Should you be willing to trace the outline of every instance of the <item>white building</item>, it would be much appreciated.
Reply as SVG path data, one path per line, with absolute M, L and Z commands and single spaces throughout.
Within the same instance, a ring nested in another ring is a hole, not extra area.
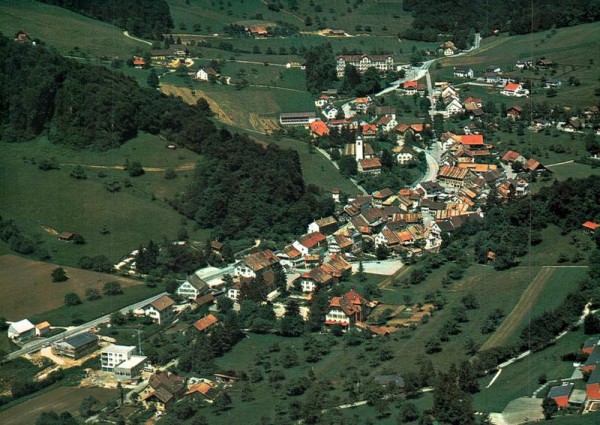
M 19 341 L 35 336 L 35 327 L 28 319 L 24 319 L 13 323 L 9 326 L 8 331 L 8 337 L 13 340 Z
M 322 113 L 328 120 L 334 120 L 337 116 L 339 112 L 339 110 L 332 104 L 330 104 L 323 108 Z
M 112 344 L 101 350 L 101 371 L 112 372 L 115 367 L 127 360 L 132 356 L 135 350 L 135 346 L 126 346 Z
M 180 285 L 176 291 L 177 295 L 187 299 L 196 299 L 198 296 L 207 294 L 210 290 L 210 289 L 207 283 L 197 275 L 195 274 L 190 275 L 186 281 Z
M 168 323 L 174 319 L 174 308 L 175 302 L 171 298 L 166 295 L 163 296 L 144 307 L 144 314 L 160 325 L 163 324 Z
M 338 78 L 344 77 L 345 71 L 345 67 L 348 65 L 352 65 L 361 73 L 365 72 L 367 69 L 372 67 L 380 71 L 386 71 L 392 69 L 394 60 L 392 55 L 378 55 L 356 54 L 351 55 L 339 55 L 337 58 L 337 62 L 336 69 Z

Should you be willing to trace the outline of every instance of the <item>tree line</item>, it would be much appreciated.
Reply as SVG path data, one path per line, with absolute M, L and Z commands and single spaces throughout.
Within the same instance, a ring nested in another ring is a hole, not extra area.
M 162 40 L 163 34 L 170 31 L 174 26 L 168 5 L 165 0 L 143 0 L 131 1 L 109 0 L 39 0 L 45 3 L 61 7 L 91 18 L 110 23 L 123 29 L 134 35 L 145 38 Z

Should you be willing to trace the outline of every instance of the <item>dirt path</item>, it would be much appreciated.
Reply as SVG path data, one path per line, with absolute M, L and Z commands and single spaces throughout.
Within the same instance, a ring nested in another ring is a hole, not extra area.
M 59 165 L 72 166 L 76 166 L 78 165 L 82 167 L 94 169 L 106 169 L 123 170 L 126 168 L 122 165 L 116 165 L 112 166 L 102 165 L 90 165 L 82 164 L 66 163 L 62 163 Z M 187 163 L 179 166 L 174 169 L 176 171 L 190 171 L 194 169 L 196 163 Z M 143 167 L 145 172 L 163 172 L 167 169 L 164 167 Z
M 233 122 L 229 115 L 220 107 L 218 103 L 208 96 L 201 90 L 197 88 L 194 89 L 195 95 L 192 94 L 192 89 L 166 84 L 161 84 L 160 88 L 163 93 L 167 95 L 173 95 L 177 97 L 181 97 L 184 102 L 193 105 L 197 103 L 198 99 L 203 98 L 207 101 L 212 112 L 216 115 L 218 120 L 230 125 L 234 123 Z
M 481 350 L 483 350 L 502 345 L 510 336 L 514 334 L 521 324 L 537 299 L 541 294 L 546 283 L 553 274 L 555 269 L 550 267 L 543 267 L 522 294 L 519 300 L 510 313 L 504 320 L 492 336 L 482 345 Z

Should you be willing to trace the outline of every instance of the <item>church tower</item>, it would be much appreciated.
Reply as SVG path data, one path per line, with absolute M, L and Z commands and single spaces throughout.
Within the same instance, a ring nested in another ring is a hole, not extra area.
M 364 159 L 364 148 L 363 141 L 361 136 L 356 137 L 355 146 L 355 158 L 357 162 L 363 159 Z

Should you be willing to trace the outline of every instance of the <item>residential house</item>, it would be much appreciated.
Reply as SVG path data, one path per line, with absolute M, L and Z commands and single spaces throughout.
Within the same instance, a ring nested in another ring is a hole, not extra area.
M 234 302 L 238 302 L 240 298 L 241 282 L 237 281 L 239 282 L 235 282 L 228 290 L 227 293 L 227 297 L 234 301 Z
M 462 113 L 464 110 L 463 106 L 458 99 L 454 98 L 452 98 L 449 102 L 445 104 L 444 109 L 444 115 L 446 116 L 450 116 Z
M 51 328 L 51 326 L 49 322 L 45 321 L 35 325 L 35 335 L 39 337 L 40 337 L 44 336 L 50 332 Z
M 589 400 L 600 400 L 600 368 L 595 368 L 588 379 L 586 386 L 586 395 Z
M 316 267 L 307 272 L 303 274 L 297 279 L 295 284 L 298 285 L 301 290 L 306 293 L 312 292 L 323 289 L 325 290 L 330 288 L 334 283 L 334 276 L 326 271 L 321 267 Z
M 562 81 L 557 79 L 547 79 L 545 83 L 545 88 L 560 88 L 562 85 Z
M 504 154 L 501 159 L 502 162 L 506 164 L 511 164 L 514 162 L 519 162 L 524 163 L 526 160 L 521 154 L 515 151 L 509 150 L 504 153 Z
M 204 295 L 210 292 L 210 288 L 207 283 L 196 274 L 195 273 L 188 276 L 187 280 L 180 285 L 176 290 L 176 294 L 183 298 L 192 300 L 202 295 Z
M 483 76 L 483 81 L 488 84 L 493 84 L 495 85 L 507 82 L 505 81 L 507 80 L 497 73 L 493 72 L 485 72 Z
M 280 125 L 287 126 L 308 126 L 312 122 L 316 120 L 316 116 L 315 112 L 297 112 L 293 113 L 281 113 L 279 119 Z
M 564 131 L 571 132 L 575 132 L 583 130 L 583 124 L 580 119 L 576 117 L 572 117 L 565 123 L 564 128 L 563 126 Z
M 378 191 L 374 193 L 373 193 L 372 197 L 373 201 L 373 205 L 380 207 L 383 206 L 383 203 L 392 196 L 394 195 L 394 192 L 389 188 L 385 188 L 383 189 Z
M 520 69 L 531 68 L 533 65 L 533 59 L 531 58 L 527 58 L 517 61 L 517 62 L 515 66 Z
M 452 41 L 447 41 L 439 45 L 438 51 L 444 54 L 444 56 L 451 56 L 457 53 L 458 53 L 459 49 L 457 48 L 456 47 Z
M 133 62 L 133 64 L 136 69 L 140 69 L 145 68 L 147 64 L 145 59 L 141 57 L 134 57 Z
M 365 124 L 361 126 L 361 134 L 363 139 L 374 139 L 377 135 L 377 126 L 373 124 Z
M 484 149 L 486 146 L 484 142 L 484 137 L 480 134 L 470 134 L 468 135 L 463 135 L 460 140 L 460 144 L 465 148 L 471 150 Z
M 350 55 L 339 55 L 337 58 L 336 69 L 338 78 L 344 77 L 345 71 L 345 67 L 348 65 L 352 65 L 357 69 L 359 73 L 362 73 L 369 68 L 373 67 L 380 71 L 386 71 L 392 69 L 394 60 L 392 55 L 378 55 L 356 54 Z
M 327 217 L 316 220 L 309 224 L 307 232 L 310 233 L 321 233 L 325 235 L 330 235 L 334 233 L 334 232 L 338 230 L 338 222 L 334 216 Z
M 151 376 L 149 380 L 148 385 L 141 393 L 141 400 L 145 408 L 155 407 L 157 411 L 164 412 L 170 409 L 176 401 L 184 395 L 186 391 L 186 378 L 178 376 L 174 374 L 166 372 L 161 372 Z
M 362 98 L 357 98 L 354 104 L 354 108 L 357 112 L 362 114 L 366 114 L 369 108 L 371 100 L 369 97 L 360 97 Z
M 114 368 L 113 372 L 117 380 L 130 380 L 139 378 L 147 362 L 147 356 L 139 356 L 135 355 L 126 360 Z
M 391 131 L 396 127 L 398 123 L 395 117 L 395 115 L 386 115 L 382 117 L 381 117 L 377 123 L 377 127 L 383 132 L 386 133 Z
M 270 35 L 267 27 L 265 26 L 252 26 L 245 28 L 245 29 L 247 33 L 255 38 L 262 38 L 266 37 Z
M 473 97 L 469 96 L 471 97 L 467 97 L 464 101 L 465 104 L 470 103 L 474 104 L 476 107 L 481 108 L 483 107 L 483 103 L 481 98 L 477 98 Z
M 299 238 L 291 245 L 305 256 L 314 253 L 322 246 L 326 245 L 326 236 L 319 232 L 314 232 L 303 235 Z
M 583 231 L 588 234 L 593 235 L 594 235 L 596 231 L 600 226 L 600 224 L 591 221 L 587 221 L 582 224 Z
M 501 74 L 502 72 L 502 68 L 496 65 L 489 65 L 487 66 L 486 66 L 484 71 L 487 73 L 496 73 Z
M 563 382 L 562 385 L 554 386 L 551 388 L 547 396 L 547 398 L 553 399 L 556 403 L 559 408 L 566 409 L 569 404 L 569 398 L 574 388 L 574 384 L 569 382 Z
M 159 325 L 170 323 L 174 319 L 175 313 L 174 309 L 175 301 L 167 295 L 163 295 L 163 296 L 152 302 L 143 308 L 145 315 L 149 317 Z
M 281 266 L 285 268 L 296 268 L 301 266 L 303 257 L 302 253 L 298 250 L 292 245 L 288 245 L 283 249 L 276 254 L 280 261 Z
M 393 152 L 396 158 L 396 160 L 400 165 L 404 165 L 414 159 L 416 155 L 416 153 L 412 147 L 407 145 L 402 146 L 393 148 Z
M 474 77 L 474 73 L 473 69 L 470 68 L 456 67 L 454 69 L 454 76 L 460 78 L 472 78 Z
M 378 158 L 371 158 L 369 159 L 363 159 L 359 160 L 358 165 L 358 172 L 365 174 L 372 174 L 376 175 L 381 173 L 382 164 Z
M 311 134 L 311 136 L 316 137 L 321 137 L 329 135 L 329 129 L 327 126 L 324 122 L 320 120 L 317 120 L 311 123 L 310 123 L 309 127 Z
M 381 246 L 379 245 L 384 245 L 390 249 L 392 249 L 397 246 L 401 244 L 401 239 L 398 233 L 386 225 L 376 236 L 374 242 L 376 247 Z
M 219 73 L 212 68 L 211 67 L 207 67 L 205 68 L 200 68 L 197 72 L 195 78 L 201 81 L 210 81 L 219 77 Z
M 540 163 L 540 162 L 533 158 L 529 158 L 523 165 L 523 170 L 527 172 L 541 172 L 547 169 Z
M 200 394 L 208 403 L 213 403 L 220 393 L 219 389 L 207 382 L 199 382 L 194 384 L 190 385 L 185 395 L 194 397 L 196 394 Z
M 327 104 L 322 110 L 322 114 L 329 120 L 334 120 L 338 116 L 339 110 L 336 106 L 332 104 Z
M 219 322 L 218 318 L 214 315 L 212 314 L 208 314 L 208 315 L 198 320 L 193 324 L 194 328 L 198 330 L 200 332 L 206 332 L 209 328 L 213 326 Z
M 13 322 L 8 328 L 8 336 L 11 340 L 16 341 L 23 341 L 35 337 L 35 327 L 28 319 L 24 319 L 17 322 Z
M 556 65 L 553 61 L 549 59 L 541 58 L 536 63 L 536 67 L 539 69 L 548 69 L 553 67 Z
M 529 91 L 523 88 L 522 84 L 518 83 L 509 83 L 504 86 L 500 93 L 502 94 L 502 95 L 514 97 L 524 97 L 529 95 Z
M 111 344 L 106 347 L 102 349 L 100 354 L 101 364 L 101 370 L 107 372 L 113 372 L 114 368 L 120 364 L 127 360 L 132 356 L 135 351 L 135 346 L 127 346 L 121 345 Z
M 279 258 L 273 254 L 273 252 L 269 250 L 263 250 L 265 251 L 256 252 L 241 260 L 235 265 L 234 271 L 234 275 L 238 277 L 254 278 L 259 274 L 273 267 L 274 265 L 279 263 Z
M 98 349 L 98 337 L 90 333 L 82 333 L 64 339 L 54 343 L 51 350 L 53 354 L 66 357 L 73 359 L 78 359 L 92 353 Z
M 412 96 L 416 94 L 423 96 L 425 92 L 425 85 L 415 80 L 411 80 L 403 83 L 401 89 L 399 89 L 402 93 L 404 95 L 408 96 Z
M 320 96 L 319 99 L 315 100 L 315 106 L 321 108 L 328 104 L 329 104 L 332 99 L 332 97 L 328 95 L 324 94 Z
M 333 297 L 326 312 L 325 325 L 340 325 L 346 327 L 352 327 L 358 322 L 364 321 L 368 316 L 372 310 L 378 303 L 367 299 L 353 289 L 340 297 Z
M 523 111 L 522 107 L 518 106 L 519 105 L 515 105 L 507 109 L 507 118 L 510 118 L 514 120 L 520 117 Z
M 352 238 L 343 234 L 336 234 L 328 236 L 327 240 L 328 246 L 328 251 L 331 253 L 342 253 L 351 252 L 355 250 L 354 242 Z M 358 241 L 362 240 L 360 234 L 358 234 Z

